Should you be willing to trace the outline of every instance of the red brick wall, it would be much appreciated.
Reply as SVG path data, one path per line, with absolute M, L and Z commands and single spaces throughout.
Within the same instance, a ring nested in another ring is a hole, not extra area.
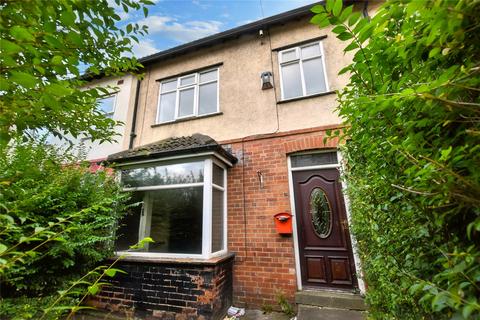
M 288 299 L 292 301 L 297 287 L 296 281 L 293 236 L 280 236 L 275 230 L 273 215 L 280 212 L 290 212 L 287 159 L 288 154 L 300 151 L 330 148 L 334 148 L 338 145 L 336 140 L 324 142 L 325 131 L 308 129 L 287 134 L 283 133 L 266 136 L 247 138 L 241 140 L 224 142 L 225 147 L 231 147 L 231 151 L 236 155 L 239 161 L 228 173 L 228 249 L 236 254 L 234 269 L 234 304 L 252 307 L 260 307 L 264 305 L 278 306 L 275 296 L 278 291 L 283 292 Z M 263 186 L 261 186 L 257 172 L 261 172 L 263 176 Z

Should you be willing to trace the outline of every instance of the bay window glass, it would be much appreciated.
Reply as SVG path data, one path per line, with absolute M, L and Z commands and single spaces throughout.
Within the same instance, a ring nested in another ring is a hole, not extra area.
M 281 83 L 282 99 L 290 99 L 325 92 L 328 90 L 325 73 L 324 58 L 323 50 L 321 42 L 315 42 L 309 44 L 288 49 L 279 52 L 279 56 Z
M 181 118 L 194 117 L 211 114 L 219 112 L 218 99 L 219 84 L 218 83 L 218 68 L 208 70 L 190 74 L 175 79 L 171 79 L 161 82 L 160 89 L 160 94 L 156 122 L 161 123 L 174 121 Z
M 223 203 L 224 203 L 223 194 L 223 190 L 215 189 L 214 187 L 212 197 L 212 252 L 215 252 L 223 250 L 224 240 L 224 232 L 223 234 L 224 226 Z
M 171 164 L 162 164 L 160 165 L 132 168 L 121 170 L 121 178 L 123 186 L 127 188 L 138 187 L 142 187 L 160 185 L 185 184 L 203 182 L 204 166 L 204 161 L 198 162 L 179 163 Z
M 125 191 L 132 191 L 131 205 L 126 215 L 120 223 L 117 233 L 116 251 L 124 251 L 144 237 L 150 237 L 156 242 L 147 244 L 145 248 L 133 255 L 194 257 L 209 258 L 212 254 L 226 252 L 226 230 L 225 185 L 226 169 L 211 159 L 193 161 L 177 163 L 165 163 L 138 165 L 134 167 L 126 167 L 120 170 L 120 178 Z

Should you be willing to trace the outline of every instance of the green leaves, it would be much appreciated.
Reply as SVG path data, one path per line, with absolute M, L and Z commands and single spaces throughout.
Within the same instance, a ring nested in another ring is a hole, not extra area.
M 21 42 L 22 41 L 32 41 L 36 38 L 25 28 L 20 26 L 13 26 L 10 30 L 10 36 L 11 34 L 14 38 L 16 40 Z
M 92 295 L 96 295 L 100 290 L 101 289 L 99 285 L 95 284 L 88 287 L 88 292 Z
M 95 98 L 87 91 L 80 90 L 86 83 L 79 77 L 85 65 L 98 74 L 101 72 L 108 76 L 120 75 L 126 72 L 136 73 L 141 67 L 137 60 L 126 57 L 126 53 L 130 53 L 132 44 L 139 35 L 145 35 L 147 29 L 138 25 L 130 26 L 130 32 L 125 33 L 125 29 L 115 25 L 119 18 L 114 9 L 108 7 L 109 1 L 94 1 L 89 3 L 73 0 L 50 0 L 48 1 L 7 1 L 2 6 L 2 18 L 0 22 L 0 40 L 1 64 L 4 71 L 0 79 L 3 106 L 0 115 L 0 137 L 2 141 L 11 139 L 18 134 L 28 136 L 27 131 L 40 129 L 64 137 L 86 135 L 102 140 L 111 140 L 115 132 L 115 121 L 105 121 L 103 117 L 95 112 Z M 149 13 L 145 7 L 150 1 L 141 1 L 119 0 L 119 5 L 129 10 L 138 10 L 145 15 Z M 62 101 L 52 96 L 52 90 L 55 97 L 62 96 Z M 57 86 L 65 86 L 64 90 Z
M 342 9 L 342 0 L 335 0 L 332 9 L 332 14 L 336 17 L 338 17 L 339 16 Z M 329 1 L 331 0 L 327 0 L 327 2 Z
M 348 165 L 346 176 L 352 211 L 352 227 L 358 243 L 368 289 L 369 317 L 376 319 L 475 319 L 480 317 L 478 282 L 480 278 L 480 251 L 478 245 L 480 238 L 480 135 L 478 77 L 480 34 L 470 27 L 480 25 L 480 17 L 469 13 L 480 11 L 480 3 L 471 0 L 455 2 L 455 9 L 449 1 L 392 1 L 382 4 L 374 17 L 362 18 L 359 11 L 339 9 L 340 5 L 333 1 L 327 1 L 324 12 L 319 9 L 313 11 L 322 15 L 313 22 L 324 27 L 329 23 L 338 39 L 345 41 L 345 52 L 353 52 L 353 61 L 341 69 L 340 74 L 350 73 L 350 83 L 340 92 L 338 112 L 347 126 L 342 137 L 349 137 L 344 152 Z
M 67 9 L 60 13 L 60 21 L 66 26 L 74 26 L 76 17 L 73 11 Z
M 3 53 L 8 54 L 14 54 L 22 51 L 22 47 L 16 44 L 5 39 L 0 39 L 0 49 Z
M 110 277 L 114 277 L 116 274 L 117 273 L 121 273 L 126 274 L 128 273 L 120 269 L 113 268 L 109 268 L 105 270 L 105 274 Z
M 34 87 L 38 82 L 37 78 L 34 76 L 27 73 L 23 72 L 12 71 L 9 80 L 25 88 L 29 89 Z
M 117 222 L 124 213 L 125 205 L 129 195 L 122 192 L 120 187 L 112 177 L 102 170 L 92 173 L 87 164 L 82 164 L 73 156 L 59 155 L 57 150 L 49 144 L 23 142 L 20 139 L 10 142 L 7 148 L 0 148 L 0 171 L 2 175 L 1 180 L 9 183 L 0 183 L 0 193 L 2 200 L 0 206 L 0 223 L 2 230 L 0 245 L 0 274 L 4 280 L 3 284 L 12 287 L 18 295 L 24 294 L 44 296 L 56 291 L 74 277 L 81 276 L 99 262 L 113 255 L 113 232 Z M 67 94 L 63 85 L 56 83 L 47 87 L 50 93 L 58 93 L 59 97 L 53 95 L 51 99 L 60 99 L 60 95 Z M 121 271 L 110 267 L 105 276 L 112 276 Z M 75 166 L 65 166 L 64 163 L 79 163 Z

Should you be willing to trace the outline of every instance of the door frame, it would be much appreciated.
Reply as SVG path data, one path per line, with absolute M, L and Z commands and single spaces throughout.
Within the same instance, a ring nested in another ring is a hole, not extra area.
M 341 152 L 337 149 L 320 149 L 322 150 L 317 150 L 293 153 L 287 155 L 288 178 L 290 203 L 292 219 L 294 250 L 297 285 L 299 291 L 303 290 L 302 283 L 302 278 L 300 262 L 300 255 L 298 233 L 295 204 L 293 177 L 293 172 L 297 171 L 316 170 L 338 168 L 342 177 L 343 169 L 343 160 Z M 331 152 L 336 151 L 338 160 L 338 164 L 334 164 L 320 165 L 304 167 L 292 168 L 291 163 L 291 156 L 306 154 L 311 154 Z M 350 237 L 352 251 L 358 285 L 361 294 L 364 294 L 366 290 L 364 282 L 362 278 L 362 271 L 360 259 L 358 253 L 358 249 L 356 240 L 349 227 L 348 230 Z M 351 220 L 350 203 L 347 194 L 343 193 L 346 188 L 346 182 L 342 178 L 341 184 L 348 224 L 351 225 Z

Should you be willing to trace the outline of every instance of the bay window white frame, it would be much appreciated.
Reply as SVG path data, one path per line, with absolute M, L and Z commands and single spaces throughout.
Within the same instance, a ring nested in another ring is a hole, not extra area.
M 219 92 L 220 76 L 219 67 L 207 69 L 194 73 L 183 75 L 176 78 L 171 78 L 161 81 L 159 85 L 159 94 L 157 106 L 157 110 L 155 124 L 161 124 L 174 122 L 179 120 L 206 116 L 220 112 L 219 101 Z M 203 114 L 199 114 L 200 86 L 212 83 L 216 82 L 216 110 L 212 112 Z M 162 95 L 176 92 L 175 99 L 175 103 L 174 120 L 160 121 L 160 107 Z M 179 115 L 180 107 L 180 92 L 194 88 L 194 100 L 192 113 L 187 115 L 181 116 Z M 208 81 L 200 82 L 200 75 L 212 71 L 216 71 L 216 79 Z M 162 91 L 162 85 L 165 83 L 172 82 L 176 80 L 176 88 L 171 90 Z M 181 85 L 181 80 L 190 77 L 194 75 L 194 83 L 191 84 Z
M 117 178 L 121 180 L 121 169 L 131 169 L 157 165 L 161 165 L 167 161 L 171 164 L 195 162 L 203 161 L 203 182 L 165 185 L 130 187 L 123 188 L 124 191 L 149 191 L 167 189 L 171 189 L 195 187 L 203 186 L 202 223 L 202 254 L 165 253 L 142 251 L 133 252 L 131 251 L 116 251 L 116 255 L 125 255 L 134 257 L 159 258 L 179 258 L 202 259 L 208 259 L 226 254 L 228 252 L 227 209 L 227 167 L 232 166 L 229 162 L 225 163 L 223 157 L 218 157 L 213 152 L 213 156 L 205 157 L 190 157 L 192 158 L 179 157 L 179 161 L 172 162 L 172 158 L 161 159 L 153 161 L 137 162 L 126 163 L 117 165 L 119 169 Z M 223 249 L 216 252 L 212 252 L 212 219 L 213 215 L 212 211 L 213 191 L 214 188 L 223 191 Z M 151 202 L 148 198 L 148 192 L 144 196 L 144 204 L 142 209 L 145 213 L 140 215 L 140 220 L 138 234 L 140 240 L 148 235 L 150 229 L 151 213 L 150 208 Z M 224 186 L 219 186 L 213 183 L 213 164 L 217 165 L 223 169 L 223 176 Z
M 326 68 L 325 57 L 323 45 L 323 41 L 319 40 L 298 46 L 289 48 L 278 52 L 278 60 L 280 80 L 281 94 L 281 99 L 284 100 L 297 99 L 295 98 L 313 96 L 330 90 L 329 88 L 327 75 Z M 308 94 L 306 92 L 306 88 L 303 65 L 303 61 L 306 61 L 320 57 L 322 62 L 323 70 L 323 75 L 325 83 L 325 91 Z M 285 98 L 285 94 L 283 76 L 282 67 L 288 65 L 295 63 L 299 63 L 300 75 L 301 79 L 302 91 L 302 95 L 294 97 Z M 301 53 L 301 49 L 310 46 L 318 44 L 320 49 L 320 54 L 316 55 L 306 58 L 302 58 Z M 291 51 L 295 51 L 295 59 L 283 61 L 283 53 Z

